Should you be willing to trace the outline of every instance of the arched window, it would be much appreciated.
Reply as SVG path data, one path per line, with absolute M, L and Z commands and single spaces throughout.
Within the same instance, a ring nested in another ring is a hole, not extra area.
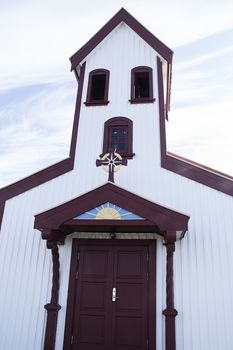
M 123 157 L 130 159 L 134 156 L 133 149 L 133 144 L 132 146 L 133 141 L 132 128 L 133 124 L 131 120 L 125 117 L 115 117 L 106 121 L 104 125 L 104 134 L 103 147 L 103 151 L 102 155 L 103 155 L 111 151 L 115 151 L 119 153 Z
M 148 103 L 156 101 L 153 97 L 153 87 L 152 72 L 152 68 L 145 66 L 138 66 L 140 67 L 136 67 L 131 70 L 131 98 L 129 101 L 132 103 Z
M 92 105 L 105 105 L 109 103 L 108 99 L 109 77 L 109 71 L 105 69 L 98 69 L 90 72 L 89 75 L 87 94 L 86 101 L 85 103 L 87 106 Z

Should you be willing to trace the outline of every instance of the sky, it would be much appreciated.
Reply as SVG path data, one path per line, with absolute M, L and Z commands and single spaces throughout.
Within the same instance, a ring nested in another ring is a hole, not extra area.
M 78 0 L 8 0 L 1 0 L 0 5 L 0 188 L 5 186 L 61 160 L 68 156 L 74 112 L 77 82 L 70 68 L 69 57 L 74 53 L 100 29 L 122 6 L 134 16 L 156 36 L 174 51 L 174 56 L 171 98 L 171 108 L 167 130 L 167 142 L 169 151 L 201 163 L 233 176 L 233 67 L 233 0 L 143 0 L 87 0 L 82 2 Z

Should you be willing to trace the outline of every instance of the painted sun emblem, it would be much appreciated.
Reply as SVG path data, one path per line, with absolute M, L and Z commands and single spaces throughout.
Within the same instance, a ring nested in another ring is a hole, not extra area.
M 121 219 L 121 215 L 120 215 L 119 211 L 114 208 L 109 207 L 105 207 L 101 209 L 100 209 L 96 216 L 96 219 L 100 219 L 105 220 L 105 219 L 110 220 L 119 220 Z
M 131 212 L 112 203 L 108 202 L 106 202 L 101 205 L 94 208 L 74 218 L 74 219 L 93 220 L 141 220 L 144 219 L 140 216 Z

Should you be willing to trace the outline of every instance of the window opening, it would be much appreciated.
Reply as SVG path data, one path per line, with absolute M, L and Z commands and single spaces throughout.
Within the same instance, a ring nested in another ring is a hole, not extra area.
M 153 97 L 153 91 L 152 72 L 152 68 L 145 66 L 139 66 L 141 67 L 136 67 L 131 70 L 131 98 L 129 101 L 132 103 L 148 103 L 156 101 Z
M 99 100 L 104 100 L 105 94 L 106 79 L 106 75 L 104 74 L 100 74 L 98 75 L 94 75 L 92 76 L 91 89 L 91 94 L 90 99 L 94 101 Z
M 87 96 L 85 104 L 88 106 L 89 105 L 105 105 L 109 103 L 108 98 L 109 76 L 109 71 L 104 69 L 96 69 L 98 70 L 91 71 L 89 75 L 88 85 Z
M 103 150 L 101 156 L 112 151 L 116 151 L 118 153 L 123 157 L 127 157 L 126 158 L 131 160 L 134 155 L 132 147 L 133 147 L 133 125 L 132 121 L 128 118 L 124 117 L 115 117 L 106 121 L 104 125 L 104 129 Z
M 135 90 L 135 97 L 136 99 L 141 98 L 148 98 L 150 97 L 149 81 L 149 72 L 135 72 L 135 82 L 134 86 Z

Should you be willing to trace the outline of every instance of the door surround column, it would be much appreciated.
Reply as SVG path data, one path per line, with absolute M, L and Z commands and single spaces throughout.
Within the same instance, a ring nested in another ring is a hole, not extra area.
M 52 280 L 51 297 L 50 302 L 43 307 L 47 310 L 47 318 L 45 335 L 44 342 L 44 350 L 54 350 L 55 346 L 56 334 L 57 323 L 58 313 L 61 307 L 58 303 L 59 291 L 59 271 L 60 267 L 59 256 L 58 242 L 54 240 L 50 241 L 47 241 L 47 248 L 51 250 L 52 256 Z
M 166 260 L 166 309 L 162 311 L 165 318 L 165 350 L 176 350 L 176 345 L 175 322 L 175 318 L 178 313 L 174 306 L 174 292 L 173 269 L 173 255 L 175 251 L 176 231 L 166 231 L 165 236 L 165 244 L 167 253 Z

